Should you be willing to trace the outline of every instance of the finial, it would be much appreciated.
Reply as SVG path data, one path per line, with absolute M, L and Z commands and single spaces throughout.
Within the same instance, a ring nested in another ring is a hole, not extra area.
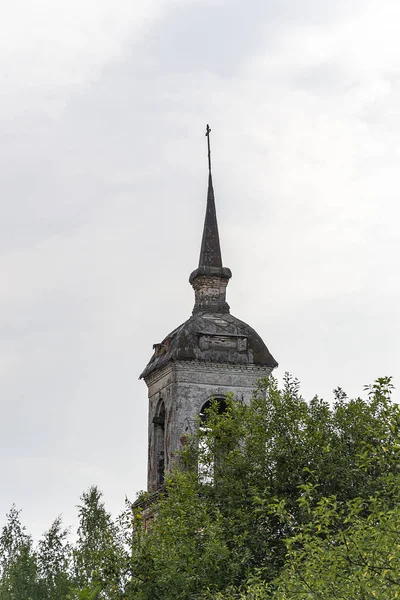
M 209 174 L 211 174 L 211 159 L 210 140 L 210 135 L 211 129 L 207 123 L 205 136 L 207 137 L 208 151 L 208 160 Z

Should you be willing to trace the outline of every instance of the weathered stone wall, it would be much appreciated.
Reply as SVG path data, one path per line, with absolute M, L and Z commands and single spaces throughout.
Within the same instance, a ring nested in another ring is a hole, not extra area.
M 260 378 L 269 376 L 273 368 L 251 365 L 242 365 L 220 364 L 192 361 L 178 361 L 170 363 L 163 368 L 153 372 L 145 379 L 149 389 L 149 418 L 148 425 L 149 429 L 148 444 L 148 491 L 155 491 L 159 485 L 157 474 L 160 464 L 160 448 L 159 441 L 160 425 L 157 421 L 157 411 L 162 400 L 165 406 L 164 437 L 164 466 L 166 470 L 170 467 L 176 453 L 181 447 L 183 436 L 193 434 L 197 425 L 197 418 L 204 404 L 213 397 L 224 396 L 229 392 L 233 392 L 236 397 L 241 398 L 246 402 L 250 400 L 252 392 Z

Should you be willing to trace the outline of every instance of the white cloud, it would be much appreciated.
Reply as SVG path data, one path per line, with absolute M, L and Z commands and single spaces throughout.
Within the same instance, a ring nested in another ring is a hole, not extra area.
M 232 312 L 257 328 L 284 369 L 292 370 L 304 381 L 306 393 L 327 393 L 338 384 L 357 394 L 372 377 L 396 371 L 399 357 L 398 280 L 398 139 L 400 131 L 399 45 L 396 28 L 399 10 L 396 2 L 307 2 L 303 11 L 296 2 L 224 2 L 136 3 L 120 2 L 10 3 L 8 25 L 2 20 L 2 68 L 10 75 L 0 115 L 7 137 L 0 154 L 3 167 L 0 250 L 0 372 L 4 420 L 0 437 L 4 458 L 10 465 L 0 501 L 3 514 L 14 500 L 21 506 L 36 498 L 28 518 L 39 526 L 71 508 L 71 500 L 97 477 L 113 508 L 145 484 L 146 452 L 146 389 L 137 379 L 151 352 L 151 346 L 191 314 L 192 294 L 186 278 L 197 262 L 205 199 L 206 169 L 203 124 L 211 122 L 215 187 L 224 259 L 234 274 L 227 293 Z M 51 495 L 51 507 L 39 500 Z
M 27 0 L 17 0 L 9 4 L 0 24 L 0 70 L 3 74 L 3 110 L 7 109 L 7 117 L 22 117 L 28 111 L 55 117 L 59 116 L 75 86 L 89 85 L 101 76 L 101 71 L 112 61 L 122 56 L 129 46 L 143 35 L 154 20 L 161 17 L 167 0 L 146 0 L 146 2 L 122 0 L 38 0 L 34 2 Z

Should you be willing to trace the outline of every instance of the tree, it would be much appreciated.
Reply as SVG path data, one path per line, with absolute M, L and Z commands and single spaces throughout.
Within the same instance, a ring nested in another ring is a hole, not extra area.
M 274 599 L 283 600 L 288 598 L 336 600 L 340 598 L 385 600 L 400 598 L 400 509 L 398 504 L 400 497 L 400 477 L 390 478 L 385 478 L 391 492 L 377 492 L 368 499 L 358 498 L 343 504 L 337 502 L 334 497 L 321 499 L 314 505 L 312 488 L 307 489 L 302 500 L 310 515 L 310 521 L 299 528 L 295 536 L 288 541 L 288 556 L 287 563 L 280 577 Z
M 298 382 L 287 375 L 281 390 L 273 378 L 261 382 L 249 406 L 229 395 L 222 407 L 214 400 L 194 437 L 186 442 L 166 483 L 166 492 L 153 507 L 129 509 L 115 523 L 105 508 L 100 490 L 93 486 L 80 497 L 78 538 L 73 546 L 68 542 L 68 533 L 58 517 L 36 547 L 21 523 L 19 511 L 13 506 L 0 533 L 0 600 L 231 600 L 354 600 L 383 600 L 400 598 L 400 408 L 391 402 L 391 378 L 381 378 L 367 388 L 367 399 L 348 399 L 342 390 L 337 389 L 333 406 L 316 397 L 308 402 L 301 397 Z
M 38 568 L 41 584 L 43 600 L 65 600 L 72 585 L 72 549 L 70 543 L 68 542 L 69 530 L 62 527 L 62 521 L 59 515 L 55 520 L 39 542 L 37 552 Z
M 136 536 L 133 541 L 133 559 L 130 592 L 132 598 L 140 600 L 159 600 L 196 598 L 204 587 L 205 581 L 211 589 L 218 588 L 224 578 L 227 584 L 232 577 L 229 559 L 230 554 L 223 538 L 221 516 L 218 509 L 209 512 L 209 506 L 202 497 L 197 475 L 192 470 L 185 473 L 177 473 L 168 483 L 168 498 L 160 503 L 149 533 L 140 528 L 142 517 L 140 511 L 135 517 Z
M 352 600 L 383 600 L 400 598 L 400 476 L 397 472 L 400 464 L 400 439 L 392 447 L 390 453 L 384 441 L 379 447 L 367 447 L 359 459 L 359 469 L 375 469 L 377 464 L 392 464 L 396 469 L 379 475 L 379 483 L 373 495 L 367 498 L 358 497 L 346 502 L 339 502 L 335 496 L 320 498 L 316 487 L 310 484 L 302 486 L 298 502 L 307 513 L 309 520 L 301 524 L 293 523 L 293 516 L 286 509 L 284 501 L 276 505 L 276 513 L 284 522 L 292 524 L 294 531 L 292 536 L 286 539 L 287 554 L 284 566 L 278 578 L 270 585 L 266 584 L 256 572 L 240 590 L 230 589 L 216 596 L 215 600 L 254 600 L 258 599 L 281 600 L 334 600 L 348 598 Z
M 287 375 L 281 391 L 273 378 L 262 382 L 249 406 L 228 396 L 226 411 L 221 415 L 215 402 L 208 411 L 207 426 L 203 426 L 182 452 L 181 464 L 186 465 L 186 470 L 174 473 L 167 482 L 167 495 L 159 504 L 157 517 L 149 535 L 137 536 L 133 552 L 134 599 L 217 598 L 219 592 L 230 590 L 228 597 L 267 597 L 287 564 L 288 540 L 295 539 L 297 547 L 302 530 L 310 521 L 310 507 L 298 497 L 304 498 L 307 490 L 312 490 L 314 500 L 323 504 L 331 497 L 341 506 L 347 506 L 380 493 L 385 477 L 397 477 L 396 462 L 388 459 L 396 454 L 398 441 L 399 409 L 390 402 L 391 384 L 389 378 L 383 378 L 370 388 L 368 398 L 349 400 L 341 390 L 337 389 L 333 406 L 316 397 L 307 403 L 300 395 L 298 382 Z M 383 445 L 386 449 L 379 461 L 362 464 L 363 454 L 377 451 Z M 344 527 L 348 515 L 342 512 L 336 516 L 335 528 Z M 202 471 L 201 484 L 193 467 L 199 464 Z M 365 516 L 371 510 L 364 504 Z M 283 519 L 280 510 L 291 517 Z
M 288 552 L 286 564 L 277 583 L 276 600 L 291 598 L 319 598 L 329 600 L 340 598 L 385 600 L 400 597 L 400 455 L 399 412 L 397 407 L 390 407 L 389 398 L 391 382 L 386 378 L 377 381 L 368 391 L 378 414 L 384 422 L 389 416 L 390 431 L 386 430 L 383 437 L 365 441 L 363 450 L 355 457 L 359 471 L 375 476 L 372 494 L 360 496 L 344 502 L 333 496 L 321 498 L 317 488 L 311 484 L 303 486 L 298 502 L 308 515 L 308 521 L 300 525 L 295 525 L 295 533 L 286 543 Z M 282 502 L 278 512 L 287 523 L 294 520 L 287 510 Z
M 1 532 L 0 539 L 0 600 L 95 600 L 119 600 L 124 597 L 124 591 L 129 569 L 129 557 L 120 526 L 114 523 L 101 500 L 102 493 L 94 486 L 81 496 L 82 503 L 79 507 L 79 525 L 76 542 L 73 546 L 69 541 L 69 531 L 62 526 L 61 516 L 57 518 L 34 547 L 32 539 L 21 523 L 20 512 L 13 506 L 7 516 L 7 521 Z
M 128 557 L 120 532 L 101 500 L 102 493 L 93 485 L 81 498 L 82 504 L 78 506 L 79 519 L 78 538 L 73 550 L 74 572 L 74 579 L 78 588 L 86 588 L 94 593 L 98 586 L 102 590 L 99 598 L 116 600 L 122 595 L 125 581 Z
M 25 528 L 22 524 L 20 518 L 20 511 L 13 505 L 10 511 L 7 515 L 7 521 L 1 532 L 0 539 L 0 600 L 42 600 L 40 593 L 40 586 L 38 576 L 37 556 L 33 549 L 32 538 L 26 532 Z

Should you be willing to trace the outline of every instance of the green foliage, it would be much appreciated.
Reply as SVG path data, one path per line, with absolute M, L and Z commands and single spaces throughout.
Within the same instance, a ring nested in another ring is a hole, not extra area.
M 344 597 L 356 600 L 367 598 L 381 600 L 400 598 L 400 455 L 399 408 L 390 404 L 391 383 L 389 378 L 382 378 L 368 388 L 371 408 L 382 426 L 377 432 L 370 428 L 370 436 L 366 438 L 362 450 L 355 458 L 357 469 L 374 480 L 370 492 L 345 501 L 335 496 L 321 497 L 315 485 L 304 485 L 298 503 L 308 515 L 308 520 L 300 525 L 293 523 L 293 517 L 287 512 L 284 503 L 280 507 L 280 518 L 294 526 L 294 534 L 286 540 L 287 557 L 285 566 L 276 582 L 277 589 L 273 599 L 282 600 L 290 598 L 335 600 Z
M 32 539 L 26 532 L 20 521 L 20 512 L 13 506 L 7 517 L 7 522 L 0 535 L 0 600 L 121 600 L 125 597 L 123 591 L 128 570 L 129 554 L 125 549 L 120 529 L 112 520 L 101 501 L 102 494 L 94 486 L 81 496 L 82 503 L 79 507 L 79 525 L 76 542 L 73 547 L 68 540 L 69 531 L 62 527 L 61 517 L 57 518 L 34 549 Z
M 38 571 L 37 558 L 33 548 L 32 540 L 21 523 L 20 516 L 20 512 L 13 505 L 7 516 L 7 520 L 6 524 L 3 528 L 0 537 L 0 600 L 40 600 L 40 588 L 38 576 Z
M 102 590 L 100 585 L 96 585 L 93 587 L 88 587 L 81 590 L 71 590 L 71 593 L 67 596 L 67 600 L 96 600 L 100 595 Z
M 66 598 L 72 582 L 71 566 L 72 550 L 71 546 L 68 541 L 69 530 L 62 527 L 62 521 L 59 515 L 55 520 L 39 542 L 37 552 L 38 571 L 40 575 L 42 586 L 43 600 L 58 600 Z
M 99 598 L 103 599 L 122 597 L 128 557 L 124 547 L 122 535 L 117 526 L 113 521 L 110 514 L 106 510 L 104 504 L 101 500 L 102 493 L 93 485 L 89 490 L 82 495 L 81 500 L 82 504 L 78 506 L 78 511 L 80 524 L 78 530 L 78 538 L 73 551 L 74 579 L 79 587 L 86 587 L 90 590 L 95 590 L 99 587 L 101 591 Z
M 137 532 L 133 546 L 133 575 L 131 593 L 133 598 L 157 600 L 196 598 L 204 586 L 204 581 L 212 589 L 221 585 L 222 580 L 230 581 L 231 571 L 229 560 L 229 552 L 223 539 L 222 524 L 218 508 L 210 512 L 202 496 L 197 474 L 192 471 L 185 473 L 176 473 L 174 477 L 167 482 L 167 499 L 160 503 L 149 534 L 143 531 L 139 526 L 143 516 L 140 512 L 135 516 L 135 525 Z
M 275 598 L 281 600 L 288 598 L 321 598 L 329 600 L 345 597 L 354 599 L 375 598 L 381 600 L 400 597 L 400 510 L 399 506 L 400 492 L 400 477 L 384 476 L 382 480 L 389 486 L 367 499 L 357 498 L 342 504 L 337 502 L 335 498 L 325 498 L 315 503 L 310 499 L 308 489 L 303 501 L 310 513 L 310 521 L 297 529 L 296 535 L 287 540 L 288 554 L 287 563 L 279 579 L 279 585 Z
M 138 536 L 134 550 L 133 572 L 136 584 L 134 598 L 142 599 L 219 598 L 272 598 L 280 577 L 299 548 L 306 532 L 314 539 L 315 529 L 308 531 L 317 516 L 310 512 L 310 502 L 327 510 L 331 501 L 336 506 L 363 506 L 362 518 L 370 514 L 369 498 L 377 497 L 390 478 L 398 477 L 397 456 L 399 409 L 390 402 L 391 383 L 389 378 L 382 378 L 368 389 L 368 398 L 349 400 L 341 390 L 336 390 L 336 403 L 332 406 L 316 397 L 308 403 L 301 397 L 297 381 L 287 375 L 282 390 L 274 379 L 262 382 L 249 406 L 227 397 L 227 411 L 221 415 L 215 402 L 208 412 L 206 426 L 200 427 L 198 435 L 186 446 L 180 461 L 187 469 L 174 474 L 168 484 L 168 495 L 159 505 L 157 517 L 149 535 Z M 338 532 L 349 528 L 349 514 L 342 510 L 336 513 L 333 529 Z M 200 483 L 192 466 L 199 465 Z M 308 546 L 301 557 L 310 555 Z
M 130 503 L 116 522 L 105 509 L 101 492 L 94 486 L 82 495 L 78 509 L 79 523 L 76 542 L 72 544 L 58 517 L 36 546 L 21 524 L 19 511 L 13 506 L 0 535 L 0 600 L 221 600 L 273 600 L 400 599 L 400 410 L 391 400 L 391 378 L 382 378 L 366 388 L 367 399 L 349 399 L 338 387 L 333 406 L 316 397 L 308 402 L 301 397 L 298 382 L 287 375 L 281 390 L 273 378 L 261 382 L 249 406 L 228 395 L 224 413 L 214 401 L 196 435 L 188 441 L 166 481 L 166 493 L 152 506 L 148 504 L 152 496 L 143 492 L 133 512 Z

